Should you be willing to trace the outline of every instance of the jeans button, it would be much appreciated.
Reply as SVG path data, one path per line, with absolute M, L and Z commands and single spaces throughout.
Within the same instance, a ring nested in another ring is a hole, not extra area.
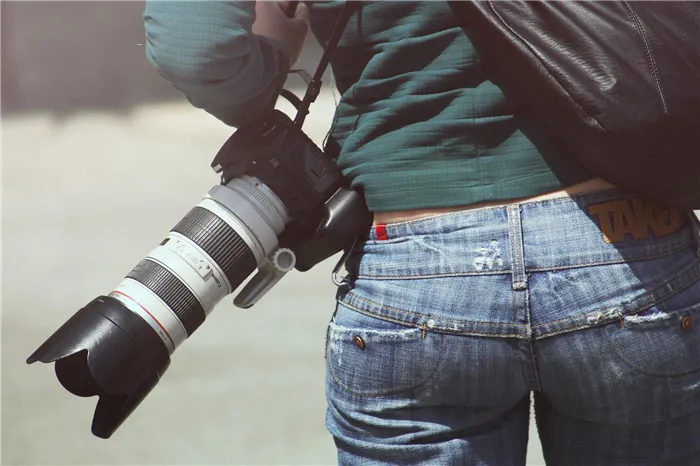
M 683 330 L 688 330 L 692 329 L 693 324 L 693 320 L 691 316 L 686 316 L 682 319 L 681 326 Z
M 363 339 L 359 336 L 357 336 L 357 335 L 353 337 L 353 340 L 355 344 L 359 349 L 364 350 L 365 348 L 365 343 Z

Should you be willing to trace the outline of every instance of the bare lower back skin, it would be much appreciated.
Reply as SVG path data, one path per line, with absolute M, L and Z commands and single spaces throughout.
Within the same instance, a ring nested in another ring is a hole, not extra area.
M 456 206 L 433 209 L 424 209 L 374 213 L 374 224 L 388 224 L 418 219 L 451 212 L 472 210 L 481 208 L 508 205 L 509 204 L 566 197 L 583 193 L 615 188 L 615 186 L 599 178 L 596 178 L 591 180 L 564 188 L 559 190 L 536 196 L 512 199 L 506 201 L 486 202 L 478 203 L 466 206 Z

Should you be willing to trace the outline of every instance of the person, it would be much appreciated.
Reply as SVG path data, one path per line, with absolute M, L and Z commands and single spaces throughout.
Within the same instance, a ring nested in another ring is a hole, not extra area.
M 692 213 L 624 192 L 590 172 L 566 154 L 518 102 L 506 98 L 445 1 L 404 2 L 358 2 L 330 64 L 340 97 L 331 134 L 341 149 L 337 163 L 374 215 L 373 224 L 357 243 L 346 265 L 350 275 L 340 292 L 327 332 L 327 428 L 334 438 L 340 464 L 420 464 L 525 465 L 531 398 L 545 458 L 550 465 L 700 465 L 700 223 Z M 291 18 L 285 15 L 286 2 L 145 2 L 146 55 L 156 70 L 193 104 L 234 127 L 274 106 L 282 81 L 276 78 L 295 65 L 309 30 L 324 46 L 344 2 L 303 2 Z

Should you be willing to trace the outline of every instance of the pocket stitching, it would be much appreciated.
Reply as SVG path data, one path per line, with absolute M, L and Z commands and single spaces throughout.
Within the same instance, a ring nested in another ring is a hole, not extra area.
M 651 377 L 662 378 L 677 378 L 686 376 L 700 372 L 700 365 L 696 368 L 684 372 L 662 373 L 652 372 L 641 367 L 637 364 L 632 363 L 625 355 L 620 345 L 614 342 L 609 331 L 615 323 L 608 324 L 608 329 L 606 332 L 608 346 L 612 349 L 614 354 L 631 369 L 637 372 Z M 693 305 L 689 307 L 672 313 L 678 315 L 686 314 L 696 312 L 700 312 L 700 305 Z
M 369 329 L 355 328 L 340 326 L 332 322 L 328 324 L 330 328 L 335 328 L 338 333 L 349 334 L 355 332 L 363 332 L 372 335 L 382 336 L 388 340 L 403 339 L 408 339 L 406 337 L 413 333 L 420 333 L 421 329 L 417 327 L 411 326 L 404 330 L 397 331 L 378 329 Z
M 327 345 L 326 354 L 326 358 L 330 373 L 337 385 L 342 389 L 354 395 L 362 397 L 377 397 L 393 395 L 400 393 L 417 389 L 429 382 L 435 375 L 444 363 L 445 357 L 444 351 L 442 351 L 445 344 L 445 335 L 435 332 L 428 332 L 437 337 L 441 338 L 437 349 L 439 355 L 433 371 L 422 381 L 416 384 L 410 386 L 378 393 L 363 393 L 355 391 L 340 381 L 337 376 L 332 359 L 329 355 L 331 345 Z M 330 341 L 330 325 L 328 335 Z

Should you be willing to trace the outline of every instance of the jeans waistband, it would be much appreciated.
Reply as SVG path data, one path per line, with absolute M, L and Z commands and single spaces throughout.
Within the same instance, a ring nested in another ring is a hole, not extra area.
M 513 273 L 514 287 L 527 271 L 547 270 L 644 260 L 668 255 L 692 245 L 697 249 L 700 230 L 698 219 L 693 213 L 611 189 L 565 197 L 448 213 L 421 219 L 372 227 L 363 246 L 364 257 L 359 271 L 359 275 L 391 277 L 455 274 Z M 415 257 L 416 247 L 432 255 L 430 260 L 417 264 L 411 262 L 411 256 Z

